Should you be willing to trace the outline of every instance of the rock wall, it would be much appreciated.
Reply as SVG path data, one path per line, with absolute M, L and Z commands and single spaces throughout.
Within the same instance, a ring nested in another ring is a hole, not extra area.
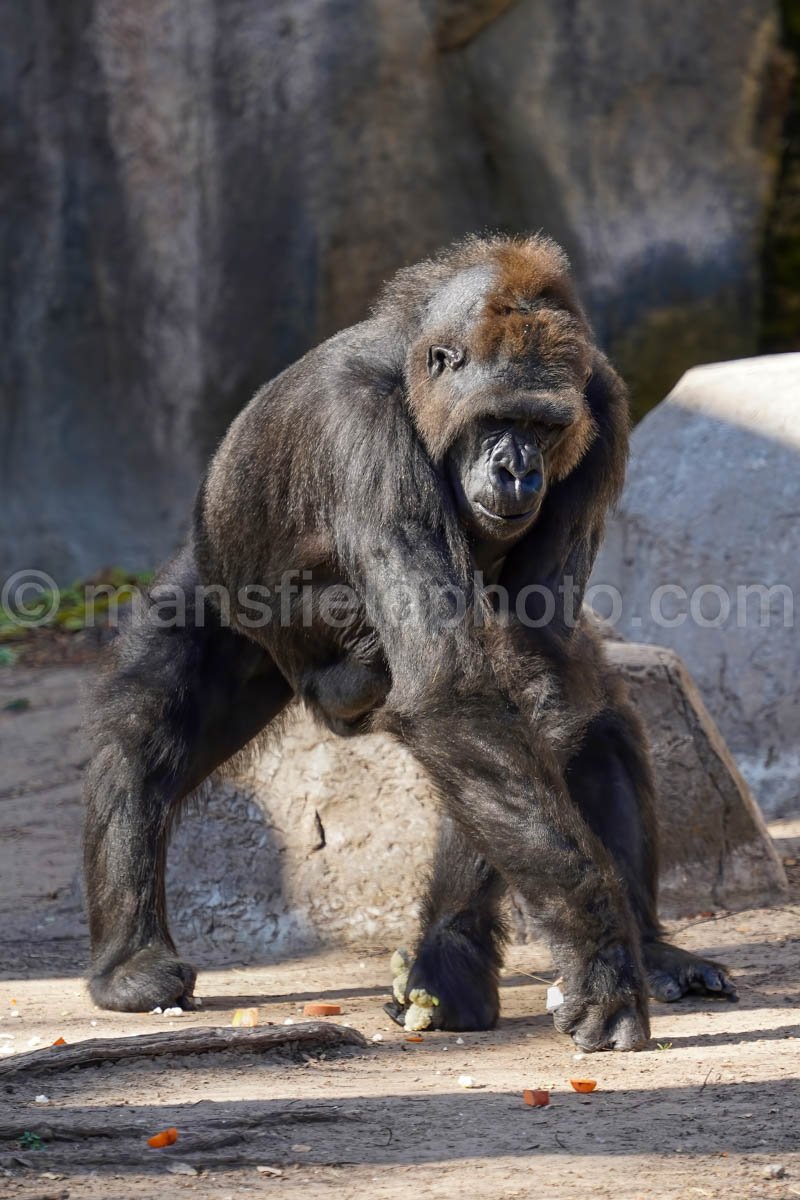
M 695 0 L 677 12 L 671 0 L 576 1 L 558 5 L 545 0 L 273 0 L 81 0 L 55 5 L 35 0 L 0 7 L 0 100 L 4 112 L 0 182 L 0 291 L 5 344 L 0 366 L 0 570 L 40 567 L 65 580 L 105 565 L 150 566 L 179 538 L 202 465 L 227 423 L 258 385 L 320 339 L 362 316 L 381 281 L 399 267 L 476 228 L 546 229 L 566 243 L 597 327 L 644 402 L 656 399 L 694 361 L 750 352 L 756 338 L 759 240 L 776 165 L 785 83 L 775 0 Z

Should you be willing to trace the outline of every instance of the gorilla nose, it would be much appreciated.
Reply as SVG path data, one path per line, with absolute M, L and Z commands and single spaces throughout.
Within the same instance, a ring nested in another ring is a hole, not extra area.
M 535 465 L 522 469 L 516 469 L 505 464 L 496 464 L 494 472 L 495 479 L 503 488 L 517 492 L 535 493 L 541 488 L 542 474 Z
M 496 448 L 491 461 L 491 473 L 493 485 L 502 494 L 513 495 L 520 501 L 529 499 L 536 495 L 541 489 L 543 481 L 539 451 L 529 452 L 527 447 L 521 449 L 510 442 L 504 442 Z

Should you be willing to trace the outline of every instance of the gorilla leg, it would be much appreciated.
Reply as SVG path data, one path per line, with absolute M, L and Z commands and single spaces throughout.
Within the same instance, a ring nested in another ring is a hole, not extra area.
M 87 773 L 84 854 L 92 959 L 89 986 L 92 997 L 100 1007 L 133 1012 L 191 1001 L 196 972 L 177 957 L 166 919 L 165 868 L 169 833 L 183 799 L 215 769 L 259 732 L 291 700 L 291 690 L 264 651 L 221 624 L 207 603 L 195 609 L 196 572 L 190 555 L 186 552 L 164 571 L 146 607 L 138 611 L 112 648 L 112 661 L 94 691 L 88 725 L 96 749 Z M 173 627 L 166 627 L 157 606 L 178 590 L 186 599 L 186 615 Z
M 663 941 L 657 911 L 658 857 L 653 778 L 643 730 L 628 702 L 616 696 L 613 705 L 590 724 L 581 748 L 566 770 L 566 779 L 571 795 L 587 822 L 613 856 L 627 886 L 630 902 L 641 932 L 643 958 L 651 996 L 660 1001 L 675 1001 L 690 991 L 736 998 L 736 989 L 721 964 L 702 959 Z
M 408 982 L 407 996 L 417 987 L 423 988 L 440 1001 L 433 1011 L 432 1027 L 457 1031 L 488 1029 L 495 1025 L 499 1014 L 498 978 L 506 932 L 499 907 L 506 888 L 499 875 L 471 845 L 458 826 L 445 815 L 440 826 L 434 859 L 421 910 L 421 932 Z M 399 1024 L 403 1023 L 404 1006 L 392 1001 L 384 1007 Z

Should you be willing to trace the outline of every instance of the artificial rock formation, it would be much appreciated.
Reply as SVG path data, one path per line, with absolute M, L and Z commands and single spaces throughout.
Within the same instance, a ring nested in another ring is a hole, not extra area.
M 331 941 L 400 943 L 414 936 L 419 889 L 429 857 L 436 824 L 436 802 L 426 778 L 408 753 L 387 738 L 375 736 L 344 740 L 322 731 L 298 710 L 280 741 L 256 758 L 251 769 L 213 790 L 208 805 L 185 819 L 170 853 L 170 897 L 176 932 L 183 946 L 212 947 L 244 957 Z M 611 643 L 609 659 L 630 683 L 632 698 L 650 731 L 657 779 L 663 856 L 661 888 L 662 910 L 669 915 L 684 915 L 724 906 L 737 908 L 783 898 L 786 880 L 755 803 L 678 657 L 658 647 Z M 511 912 L 516 936 L 526 940 L 534 929 L 521 903 L 514 901 Z
M 626 485 L 616 516 L 609 523 L 591 584 L 614 586 L 621 600 L 616 628 L 625 637 L 672 647 L 687 661 L 701 694 L 767 817 L 790 815 L 800 809 L 800 638 L 796 627 L 800 613 L 800 354 L 787 354 L 699 367 L 688 372 L 668 397 L 635 428 Z M 595 602 L 609 615 L 610 595 L 601 590 Z

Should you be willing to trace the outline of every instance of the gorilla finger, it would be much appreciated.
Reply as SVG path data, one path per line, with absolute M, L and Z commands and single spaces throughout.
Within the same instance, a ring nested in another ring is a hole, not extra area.
M 625 1010 L 614 1019 L 609 1030 L 608 1045 L 618 1051 L 634 1051 L 642 1049 L 649 1040 L 650 1034 L 648 1021 L 642 1019 L 633 1009 Z
M 610 1048 L 611 1044 L 605 1019 L 601 1010 L 593 1009 L 571 1031 L 572 1038 L 577 1047 L 586 1052 L 594 1052 Z

